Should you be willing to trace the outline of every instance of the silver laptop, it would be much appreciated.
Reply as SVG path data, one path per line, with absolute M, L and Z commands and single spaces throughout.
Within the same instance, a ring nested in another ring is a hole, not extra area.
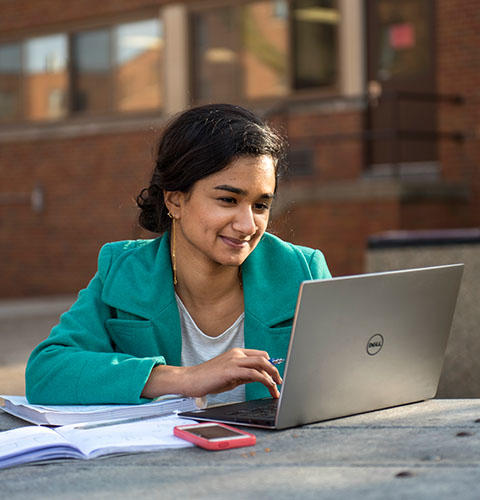
M 449 265 L 302 282 L 300 286 L 280 396 L 279 400 L 270 398 L 223 405 L 183 413 L 179 416 L 202 420 L 210 420 L 256 427 L 279 429 L 430 399 L 435 396 L 439 380 L 463 271 L 463 264 Z

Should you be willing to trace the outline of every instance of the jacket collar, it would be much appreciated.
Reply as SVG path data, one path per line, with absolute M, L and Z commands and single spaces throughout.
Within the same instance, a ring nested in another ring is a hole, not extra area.
M 272 235 L 265 233 L 255 250 L 251 253 L 242 266 L 242 273 L 245 307 L 245 312 L 253 316 L 263 324 L 270 327 L 292 319 L 294 315 L 299 284 L 302 279 L 306 279 L 301 263 L 291 247 Z
M 165 233 L 162 237 L 151 240 L 143 240 L 129 250 L 128 245 L 124 246 L 124 250 L 117 258 L 113 257 L 113 262 L 105 281 L 102 296 L 103 301 L 112 307 L 122 310 L 146 319 L 153 319 L 174 303 L 176 307 L 170 256 L 170 245 L 169 234 Z
M 113 262 L 105 280 L 102 298 L 108 305 L 147 319 L 154 319 L 163 313 L 166 308 L 176 305 L 170 256 L 170 246 L 169 233 L 165 233 L 162 237 L 141 243 L 123 251 Z M 272 326 L 287 321 L 293 317 L 298 293 L 298 283 L 306 277 L 300 261 L 290 246 L 273 236 L 266 233 L 255 249 L 242 266 L 242 276 L 244 292 L 245 312 L 252 315 L 265 326 Z

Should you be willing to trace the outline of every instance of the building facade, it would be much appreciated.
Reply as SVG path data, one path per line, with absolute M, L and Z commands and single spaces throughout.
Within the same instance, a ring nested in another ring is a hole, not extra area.
M 367 237 L 383 231 L 475 227 L 480 224 L 480 11 L 477 0 L 203 0 L 189 1 L 135 0 L 64 2 L 57 0 L 0 0 L 0 287 L 0 297 L 71 293 L 85 285 L 94 272 L 99 245 L 112 240 L 153 237 L 137 226 L 135 197 L 148 182 L 154 161 L 156 141 L 164 123 L 173 114 L 193 105 L 211 102 L 232 102 L 247 106 L 268 119 L 286 133 L 290 143 L 288 176 L 282 179 L 270 229 L 289 241 L 323 249 L 334 276 L 364 272 Z

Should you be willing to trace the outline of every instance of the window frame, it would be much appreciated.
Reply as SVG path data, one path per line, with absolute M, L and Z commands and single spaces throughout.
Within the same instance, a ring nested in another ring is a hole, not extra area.
M 271 96 L 256 98 L 246 98 L 241 90 L 233 99 L 235 103 L 259 106 L 267 106 L 280 100 L 297 101 L 333 96 L 338 96 L 342 88 L 340 37 L 340 27 L 342 11 L 340 1 L 334 0 L 335 8 L 339 11 L 340 19 L 335 37 L 335 56 L 337 63 L 336 78 L 333 84 L 314 88 L 298 89 L 294 88 L 294 59 L 293 34 L 294 30 L 293 7 L 293 0 L 286 0 L 288 16 L 287 21 L 287 30 L 286 71 L 287 91 L 284 96 Z M 262 0 L 206 0 L 200 4 L 194 3 L 188 4 L 187 9 L 188 21 L 187 19 L 190 58 L 188 62 L 189 76 L 189 86 L 192 103 L 196 105 L 207 104 L 208 100 L 198 98 L 196 94 L 196 63 L 194 55 L 194 38 L 193 34 L 194 26 L 193 16 L 208 10 L 230 6 L 237 7 L 249 4 L 256 3 Z M 238 82 L 243 78 L 243 72 L 239 69 Z M 237 48 L 241 43 L 237 34 Z
M 114 24 L 101 27 L 100 26 L 89 29 L 84 29 L 69 33 L 69 54 L 70 58 L 69 87 L 70 95 L 68 113 L 71 116 L 87 116 L 91 117 L 102 116 L 120 112 L 114 108 L 115 97 L 117 92 L 116 83 L 114 76 L 114 67 L 115 59 L 113 37 L 114 27 L 118 24 Z M 108 83 L 110 90 L 108 100 L 108 108 L 104 111 L 100 110 L 90 110 L 84 111 L 76 108 L 76 100 L 78 97 L 78 74 L 75 67 L 74 48 L 74 37 L 78 35 L 93 31 L 100 31 L 102 30 L 107 31 L 108 37 L 109 72 L 108 77 L 109 83 Z
M 0 120 L 0 128 L 10 124 L 14 123 L 18 123 L 22 121 L 25 114 L 25 104 L 23 96 L 25 95 L 25 90 L 24 69 L 26 61 L 25 52 L 25 48 L 24 39 L 25 41 L 27 37 L 19 39 L 0 39 L 0 45 L 18 44 L 20 49 L 20 65 L 21 71 L 18 76 L 19 80 L 19 99 L 17 116 L 21 117 L 20 119 L 6 120 Z
M 308 88 L 295 88 L 294 59 L 294 55 L 296 51 L 295 40 L 295 21 L 293 13 L 295 0 L 288 0 L 289 8 L 289 46 L 291 54 L 290 67 L 290 88 L 292 92 L 302 96 L 322 97 L 330 95 L 338 95 L 341 87 L 341 65 L 340 36 L 342 17 L 341 6 L 339 0 L 333 0 L 335 7 L 339 14 L 339 22 L 335 34 L 335 51 L 334 55 L 336 63 L 336 72 L 334 82 L 331 84 Z
M 208 0 L 201 5 L 195 4 L 188 5 L 187 15 L 188 45 L 188 62 L 187 60 L 189 78 L 188 79 L 189 90 L 193 104 L 204 104 L 210 102 L 209 99 L 196 99 L 197 85 L 197 63 L 195 59 L 194 21 L 193 16 L 199 13 L 207 11 L 219 7 L 234 7 L 234 16 L 237 17 L 237 6 L 252 3 L 252 0 L 241 0 L 229 2 L 212 0 Z M 241 43 L 238 31 L 234 35 L 234 49 L 236 54 L 240 53 Z M 241 82 L 243 74 L 238 64 L 236 65 L 235 72 L 235 82 Z M 241 90 L 241 83 L 236 83 L 236 91 Z
M 73 122 L 74 123 L 95 120 L 121 121 L 126 118 L 157 117 L 164 114 L 165 103 L 166 99 L 164 78 L 160 66 L 158 83 L 162 97 L 162 106 L 150 109 L 130 110 L 115 109 L 117 86 L 115 75 L 115 42 L 114 38 L 116 26 L 128 23 L 133 23 L 153 19 L 163 22 L 161 5 L 154 8 L 148 8 L 140 9 L 134 12 L 121 13 L 117 15 L 80 22 L 73 21 L 64 23 L 56 29 L 50 27 L 46 27 L 35 30 L 21 30 L 14 36 L 0 36 L 0 45 L 15 44 L 20 44 L 21 50 L 21 70 L 19 87 L 20 99 L 18 113 L 18 119 L 0 121 L 0 130 L 20 126 L 48 126 Z M 66 102 L 67 111 L 65 117 L 55 118 L 30 119 L 25 116 L 25 65 L 26 61 L 25 50 L 25 43 L 28 39 L 47 36 L 59 35 L 64 34 L 67 40 L 67 62 L 66 69 L 68 78 Z M 109 34 L 110 63 L 111 67 L 110 84 L 109 109 L 105 111 L 97 111 L 79 112 L 74 109 L 74 80 L 73 39 L 76 34 L 97 29 L 107 29 Z

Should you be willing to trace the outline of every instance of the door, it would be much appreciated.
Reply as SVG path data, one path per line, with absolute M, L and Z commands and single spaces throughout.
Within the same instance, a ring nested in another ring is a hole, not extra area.
M 367 37 L 369 106 L 367 113 L 367 126 L 370 131 L 368 145 L 367 161 L 369 165 L 388 164 L 397 165 L 414 162 L 431 162 L 437 160 L 436 129 L 434 19 L 434 0 L 366 0 Z

